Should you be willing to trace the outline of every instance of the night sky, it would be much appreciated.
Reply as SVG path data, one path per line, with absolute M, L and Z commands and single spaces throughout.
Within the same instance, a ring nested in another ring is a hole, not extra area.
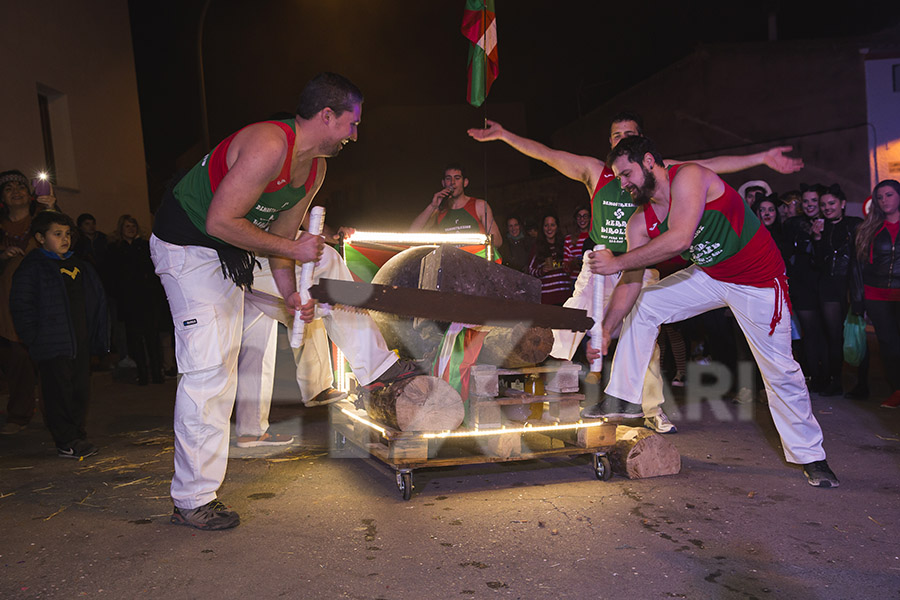
M 204 26 L 203 54 L 212 145 L 242 126 L 280 111 L 292 111 L 303 83 L 318 72 L 328 69 L 349 76 L 366 94 L 365 107 L 415 107 L 465 105 L 467 42 L 459 32 L 464 0 L 421 0 L 417 2 L 378 0 L 211 0 Z M 522 103 L 525 111 L 526 135 L 547 142 L 552 132 L 643 78 L 684 57 L 701 43 L 766 41 L 770 12 L 777 13 L 778 39 L 788 40 L 851 36 L 875 32 L 900 20 L 900 3 L 866 3 L 866 11 L 843 12 L 825 8 L 821 2 L 783 1 L 738 2 L 697 0 L 693 2 L 632 3 L 574 0 L 563 2 L 524 0 L 496 0 L 500 72 L 486 104 L 489 116 L 492 103 Z M 176 158 L 196 147 L 201 137 L 196 41 L 202 0 L 129 0 L 147 162 L 150 168 L 151 202 L 173 170 Z M 365 154 L 364 143 L 349 146 L 343 153 Z M 429 129 L 429 123 L 400 122 L 396 126 Z M 360 140 L 367 135 L 364 111 Z

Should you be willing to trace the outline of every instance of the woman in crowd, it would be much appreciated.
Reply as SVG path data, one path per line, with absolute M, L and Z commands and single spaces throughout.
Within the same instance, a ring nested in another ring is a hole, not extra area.
M 777 193 L 773 193 L 763 198 L 758 198 L 752 208 L 762 224 L 766 227 L 776 244 L 786 262 L 790 255 L 792 246 L 785 237 L 782 222 L 778 208 L 780 203 Z
M 558 220 L 555 215 L 547 214 L 542 218 L 542 235 L 538 236 L 528 270 L 531 275 L 540 279 L 542 288 L 541 300 L 543 304 L 561 305 L 572 295 L 573 283 L 563 266 L 564 252 L 563 239 L 558 230 Z
M 889 398 L 880 405 L 886 408 L 897 408 L 900 404 L 900 264 L 897 243 L 900 226 L 900 183 L 895 180 L 884 180 L 877 184 L 872 194 L 873 200 L 871 211 L 856 231 L 855 258 L 854 269 L 861 273 L 861 277 L 853 277 L 854 312 L 859 312 L 864 308 L 875 329 L 885 373 L 892 392 Z
M 16 169 L 0 173 L 0 364 L 6 377 L 9 391 L 7 410 L 7 420 L 0 433 L 8 435 L 17 433 L 27 426 L 35 412 L 35 390 L 36 382 L 35 367 L 24 345 L 15 333 L 9 307 L 9 296 L 13 274 L 26 254 L 37 246 L 33 237 L 29 235 L 33 215 L 40 210 L 56 208 L 55 196 L 49 195 L 35 198 L 25 175 Z
M 126 214 L 119 218 L 114 240 L 109 246 L 107 256 L 110 278 L 110 291 L 117 304 L 117 318 L 124 323 L 129 356 L 134 360 L 137 366 L 137 384 L 146 386 L 151 378 L 154 383 L 163 383 L 160 337 L 160 296 L 164 293 L 151 261 L 149 245 L 141 236 L 137 220 Z
M 525 271 L 528 266 L 529 260 L 533 249 L 531 237 L 526 236 L 520 217 L 514 216 L 510 216 L 507 220 L 507 228 L 506 237 L 504 241 L 504 251 L 503 264 L 518 271 Z
M 819 392 L 826 396 L 838 395 L 842 392 L 841 375 L 843 360 L 843 324 L 848 308 L 849 264 L 854 251 L 855 233 L 862 221 L 859 217 L 845 216 L 846 197 L 838 184 L 830 186 L 820 197 L 820 208 L 823 219 L 821 231 L 817 225 L 812 231 L 819 274 L 818 296 L 825 336 L 827 361 L 825 387 Z M 857 387 L 850 395 L 865 394 L 867 386 L 866 367 L 861 367 Z
M 788 220 L 784 225 L 783 230 L 789 253 L 786 263 L 791 303 L 800 325 L 800 331 L 804 356 L 801 363 L 808 378 L 810 391 L 817 392 L 823 390 L 827 377 L 827 356 L 818 296 L 819 271 L 815 259 L 813 240 L 813 230 L 821 232 L 824 227 L 824 220 L 821 216 L 819 203 L 822 186 L 801 184 L 801 214 Z

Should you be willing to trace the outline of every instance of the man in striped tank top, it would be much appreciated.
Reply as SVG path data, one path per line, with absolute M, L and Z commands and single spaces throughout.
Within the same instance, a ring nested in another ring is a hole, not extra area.
M 582 413 L 586 417 L 614 420 L 641 416 L 641 393 L 644 377 L 661 324 L 680 321 L 716 308 L 729 306 L 745 335 L 765 382 L 769 407 L 788 462 L 800 464 L 811 486 L 836 487 L 840 484 L 826 462 L 821 428 L 813 415 L 803 372 L 792 356 L 787 282 L 783 260 L 772 238 L 739 195 L 713 172 L 695 163 L 667 167 L 650 140 L 637 135 L 621 141 L 610 153 L 606 162 L 638 208 L 627 224 L 628 252 L 616 256 L 606 250 L 589 254 L 590 271 L 601 275 L 624 272 L 609 302 L 604 321 L 604 336 L 601 352 L 606 350 L 611 331 L 622 327 L 604 400 Z M 678 255 L 694 264 L 650 286 L 641 289 L 643 269 Z

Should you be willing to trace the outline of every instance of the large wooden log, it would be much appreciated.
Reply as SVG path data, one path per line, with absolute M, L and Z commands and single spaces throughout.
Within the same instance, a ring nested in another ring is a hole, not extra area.
M 465 415 L 465 409 L 460 394 L 444 380 L 429 376 L 418 376 L 399 381 L 381 389 L 364 393 L 362 397 L 367 414 L 371 419 L 401 431 L 437 431 L 456 430 L 461 424 Z
M 616 433 L 616 442 L 615 447 L 610 453 L 609 457 L 614 472 L 632 479 L 676 474 L 680 472 L 681 464 L 680 454 L 673 444 L 661 435 L 645 428 L 618 426 Z
M 422 257 L 419 287 L 423 289 L 460 293 L 471 295 L 540 303 L 541 289 L 540 280 L 519 271 L 493 263 L 463 250 L 447 245 L 443 245 Z
M 529 327 L 523 324 L 519 324 L 512 328 L 494 328 L 485 337 L 483 346 L 478 358 L 478 363 L 495 365 L 505 368 L 516 368 L 539 364 L 547 358 L 553 345 L 553 338 L 551 329 L 536 327 Z

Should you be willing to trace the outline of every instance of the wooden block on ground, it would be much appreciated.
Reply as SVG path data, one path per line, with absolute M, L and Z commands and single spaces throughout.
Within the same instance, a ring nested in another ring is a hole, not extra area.
M 610 461 L 614 472 L 632 479 L 676 474 L 680 472 L 681 464 L 680 454 L 673 444 L 664 436 L 645 428 L 621 426 L 617 428 L 615 447 L 610 453 Z
M 615 445 L 616 441 L 616 425 L 612 424 L 605 424 L 603 425 L 585 428 L 581 428 L 577 430 L 577 445 L 580 447 L 591 447 L 604 446 L 611 447 Z
M 469 391 L 470 397 L 474 396 L 495 397 L 499 395 L 499 381 L 497 368 L 493 365 L 477 364 L 471 367 L 469 373 Z
M 428 440 L 420 438 L 400 438 L 391 442 L 390 447 L 390 457 L 394 460 L 423 460 L 428 458 Z
M 521 455 L 522 445 L 522 433 L 510 433 L 508 434 L 499 434 L 481 438 L 479 442 L 485 454 L 504 459 Z
M 482 429 L 499 428 L 502 421 L 500 405 L 491 397 L 475 396 L 470 395 L 468 417 L 468 426 Z
M 556 371 L 548 374 L 546 379 L 545 390 L 560 393 L 570 393 L 579 391 L 579 375 L 581 371 L 581 366 L 570 362 L 565 360 Z
M 580 396 L 577 398 L 564 398 L 554 402 L 549 402 L 549 415 L 558 419 L 560 423 L 573 423 L 578 421 L 580 417 Z

